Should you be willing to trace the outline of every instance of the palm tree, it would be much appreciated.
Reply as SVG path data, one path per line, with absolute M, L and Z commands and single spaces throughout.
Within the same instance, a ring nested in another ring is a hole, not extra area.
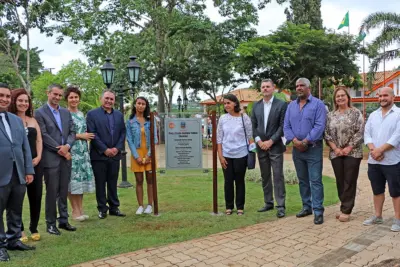
M 375 72 L 382 61 L 387 60 L 392 60 L 396 58 L 400 58 L 400 14 L 392 13 L 378 12 L 370 15 L 363 20 L 360 30 L 360 36 L 363 32 L 368 33 L 372 29 L 379 28 L 383 26 L 383 30 L 381 32 L 369 46 L 369 50 L 374 52 L 373 55 L 373 60 L 370 66 L 370 72 Z M 383 49 L 393 44 L 397 44 L 397 48 L 389 50 L 384 50 L 384 52 L 378 52 L 379 49 Z

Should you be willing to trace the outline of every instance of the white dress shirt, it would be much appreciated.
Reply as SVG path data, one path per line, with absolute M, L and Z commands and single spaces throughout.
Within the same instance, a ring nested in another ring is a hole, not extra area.
M 266 102 L 267 101 L 263 100 L 264 118 L 264 130 L 266 131 L 268 120 L 268 119 L 271 109 L 272 104 L 274 97 L 273 95 L 270 100 Z M 258 136 L 256 136 L 254 140 L 257 142 L 262 139 Z
M 391 109 L 382 117 L 382 107 L 372 113 L 369 117 L 365 127 L 364 140 L 366 145 L 370 143 L 374 144 L 375 147 L 379 147 L 386 143 L 392 145 L 394 148 L 385 152 L 384 153 L 384 159 L 380 161 L 374 160 L 369 154 L 368 163 L 371 164 L 394 165 L 400 162 L 400 108 L 393 105 Z

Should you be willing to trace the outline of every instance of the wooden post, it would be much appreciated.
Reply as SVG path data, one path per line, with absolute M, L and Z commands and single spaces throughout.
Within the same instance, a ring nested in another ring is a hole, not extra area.
M 213 169 L 213 212 L 214 214 L 218 214 L 218 195 L 217 178 L 218 180 L 217 171 L 217 144 L 216 139 L 217 130 L 216 115 L 216 111 L 212 111 L 212 118 L 211 116 L 212 124 L 212 149 Z
M 157 188 L 156 167 L 156 158 L 154 137 L 154 131 L 155 127 L 154 123 L 154 112 L 150 112 L 150 137 L 151 157 L 151 167 L 152 171 L 153 189 L 153 199 L 154 215 L 158 216 L 158 201 Z

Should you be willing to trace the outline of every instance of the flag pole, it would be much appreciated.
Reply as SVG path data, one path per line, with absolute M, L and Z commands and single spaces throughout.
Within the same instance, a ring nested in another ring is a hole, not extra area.
M 384 76 L 383 85 L 385 88 L 386 84 L 386 77 L 385 62 L 385 46 L 384 44 L 383 51 L 383 68 Z M 385 32 L 386 25 L 386 21 L 384 21 L 384 30 Z
M 348 10 L 348 33 L 350 36 L 350 15 Z
M 363 54 L 363 88 L 362 92 L 363 106 L 363 117 L 365 121 L 366 119 L 366 109 L 365 96 L 365 92 L 366 82 L 365 84 L 366 79 L 364 78 L 366 78 L 365 67 L 365 54 Z M 365 40 L 363 40 L 363 48 L 365 48 Z

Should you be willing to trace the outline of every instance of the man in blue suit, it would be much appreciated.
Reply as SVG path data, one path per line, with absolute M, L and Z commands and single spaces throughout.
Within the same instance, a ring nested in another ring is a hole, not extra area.
M 119 209 L 120 203 L 117 194 L 117 187 L 118 175 L 120 166 L 121 154 L 125 140 L 126 132 L 123 115 L 120 111 L 113 109 L 115 102 L 115 95 L 113 91 L 105 90 L 100 98 L 102 106 L 88 112 L 87 117 L 87 131 L 95 134 L 94 138 L 90 143 L 90 154 L 92 166 L 95 178 L 97 207 L 99 212 L 98 216 L 101 220 L 107 217 L 107 211 L 111 215 L 123 217 L 126 216 Z M 107 188 L 107 196 L 106 193 L 106 186 Z
M 0 261 L 9 261 L 9 256 L 6 250 L 29 250 L 36 249 L 22 243 L 19 239 L 21 236 L 21 220 L 23 201 L 26 189 L 26 184 L 32 183 L 34 171 L 32 163 L 31 153 L 25 129 L 21 119 L 14 114 L 6 112 L 11 101 L 11 92 L 6 84 L 0 83 L 0 154 L 2 170 L 0 173 L 0 212 L 1 216 L 0 225 Z M 7 233 L 5 233 L 3 218 L 4 209 L 7 211 Z

